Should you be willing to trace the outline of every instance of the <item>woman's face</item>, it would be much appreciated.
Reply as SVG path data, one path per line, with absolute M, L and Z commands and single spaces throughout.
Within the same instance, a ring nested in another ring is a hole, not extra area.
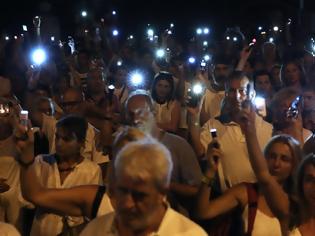
M 289 63 L 285 68 L 284 71 L 286 80 L 289 85 L 293 85 L 299 82 L 300 80 L 300 71 L 298 67 L 298 66 L 293 63 Z
M 267 154 L 266 158 L 268 167 L 271 174 L 273 176 L 277 179 L 277 181 L 281 183 L 285 181 L 290 175 L 292 171 L 293 167 L 292 162 L 293 164 L 293 157 L 290 149 L 288 145 L 287 144 L 279 143 L 274 143 Z
M 170 83 L 166 80 L 159 80 L 156 84 L 155 88 L 156 92 L 157 95 L 159 99 L 166 99 L 170 93 L 171 91 L 171 87 Z
M 313 207 L 311 208 L 315 209 L 315 166 L 311 164 L 310 164 L 306 166 L 304 171 L 303 184 L 304 195 L 306 200 L 310 207 Z

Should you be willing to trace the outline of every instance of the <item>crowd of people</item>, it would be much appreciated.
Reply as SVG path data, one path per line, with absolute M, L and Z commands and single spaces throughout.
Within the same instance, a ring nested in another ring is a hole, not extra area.
M 103 20 L 90 26 L 80 27 L 75 35 L 66 42 L 58 41 L 40 35 L 40 18 L 36 17 L 33 22 L 37 33 L 32 41 L 30 35 L 0 41 L 0 235 L 54 236 L 59 235 L 118 235 L 122 236 L 169 235 L 254 235 L 276 235 L 304 236 L 315 235 L 315 146 L 313 133 L 315 129 L 315 57 L 298 42 L 290 41 L 290 23 L 283 26 L 284 36 L 270 40 L 263 34 L 254 40 L 247 39 L 239 28 L 228 28 L 220 41 L 209 43 L 207 29 L 198 29 L 195 36 L 187 42 L 175 37 L 173 25 L 157 34 L 150 28 L 145 36 L 130 35 L 126 40 L 118 37 L 118 32 L 105 25 Z M 37 48 L 29 59 L 28 54 L 30 48 Z

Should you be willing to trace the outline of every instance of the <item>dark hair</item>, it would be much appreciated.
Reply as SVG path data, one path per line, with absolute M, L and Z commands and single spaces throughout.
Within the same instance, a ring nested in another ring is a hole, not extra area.
M 79 142 L 83 142 L 85 141 L 88 125 L 88 124 L 85 118 L 79 116 L 73 115 L 67 115 L 59 120 L 56 125 L 57 128 L 61 128 L 66 132 L 67 136 L 69 135 L 70 137 L 73 133 L 75 135 L 78 141 Z
M 298 198 L 299 206 L 299 214 L 298 221 L 294 223 L 296 223 L 296 225 L 299 225 L 304 217 L 305 217 L 305 213 L 307 215 L 308 210 L 306 209 L 309 209 L 307 205 L 306 199 L 304 193 L 303 183 L 305 171 L 306 167 L 311 165 L 315 167 L 315 154 L 313 153 L 311 153 L 305 157 L 300 163 L 297 171 L 296 186 L 296 193 Z
M 267 75 L 269 78 L 270 82 L 272 82 L 271 75 L 267 70 L 257 70 L 259 71 L 255 71 L 253 75 L 253 79 L 255 87 L 256 85 L 256 80 L 258 76 L 262 76 Z
M 285 69 L 289 64 L 293 64 L 299 69 L 300 73 L 300 84 L 303 88 L 306 84 L 306 78 L 305 71 L 302 65 L 296 61 L 292 60 L 285 62 L 281 67 L 280 73 L 280 77 L 281 81 L 282 82 L 284 86 L 290 86 L 290 85 L 286 79 L 285 74 Z
M 171 89 L 169 94 L 167 96 L 166 101 L 169 102 L 173 100 L 174 100 L 175 89 L 173 75 L 168 72 L 160 71 L 154 78 L 154 79 L 151 90 L 151 96 L 154 101 L 157 101 L 158 99 L 156 89 L 156 85 L 159 81 L 163 80 L 167 81 L 170 85 Z
M 250 82 L 248 78 L 244 72 L 240 71 L 234 71 L 229 75 L 228 82 L 227 80 L 225 84 L 225 88 L 226 92 L 230 87 L 230 84 L 232 80 L 242 80 L 243 78 L 247 78 L 249 82 Z

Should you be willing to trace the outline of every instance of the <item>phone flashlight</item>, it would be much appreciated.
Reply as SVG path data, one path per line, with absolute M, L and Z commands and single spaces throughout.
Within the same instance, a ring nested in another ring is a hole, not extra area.
M 28 127 L 28 111 L 26 110 L 21 110 L 20 115 L 20 124 L 27 129 Z
M 143 85 L 144 81 L 144 78 L 142 74 L 138 71 L 135 71 L 131 73 L 130 78 L 130 82 L 133 87 L 138 87 L 142 85 Z
M 118 60 L 116 64 L 118 67 L 122 66 L 122 61 L 120 60 Z
M 195 57 L 189 57 L 188 61 L 190 64 L 194 64 L 196 61 Z
M 3 116 L 7 116 L 10 112 L 10 106 L 7 104 L 0 104 L 0 115 Z
M 114 29 L 112 32 L 113 37 L 114 36 L 118 36 L 119 32 L 117 29 Z
M 286 117 L 289 118 L 293 119 L 297 119 L 299 114 L 299 104 L 300 104 L 302 100 L 302 96 L 300 95 L 301 96 L 297 96 L 292 102 L 289 108 L 286 112 Z
M 257 96 L 253 101 L 254 104 L 257 112 L 259 116 L 266 117 L 267 113 L 266 109 L 266 105 L 265 98 Z
M 154 35 L 154 30 L 150 28 L 150 29 L 147 30 L 147 33 L 148 37 L 153 37 Z
M 81 10 L 81 16 L 83 17 L 87 17 L 87 11 L 83 10 L 82 12 Z
M 210 31 L 209 28 L 204 28 L 203 31 L 204 34 L 209 34 Z
M 195 83 L 197 84 L 192 85 L 192 87 L 188 89 L 187 99 L 188 98 L 187 106 L 192 107 L 197 107 L 198 104 L 203 95 L 204 90 L 203 86 L 199 83 Z
M 5 36 L 5 40 L 8 41 L 10 40 L 9 36 Z
M 26 25 L 22 25 L 22 27 L 23 31 L 27 32 L 28 30 L 27 26 Z
M 158 49 L 156 52 L 156 57 L 159 58 L 163 58 L 165 55 L 165 50 L 163 49 Z
M 54 42 L 55 41 L 55 37 L 53 36 L 51 36 L 51 41 Z
M 172 34 L 172 31 L 171 30 L 167 30 L 167 34 L 170 35 Z
M 197 28 L 196 31 L 197 35 L 201 35 L 202 33 L 203 32 L 201 28 Z

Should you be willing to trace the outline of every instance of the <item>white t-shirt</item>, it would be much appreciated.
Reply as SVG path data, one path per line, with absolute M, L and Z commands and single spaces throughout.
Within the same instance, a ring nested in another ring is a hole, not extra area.
M 159 227 L 158 231 L 150 234 L 152 236 L 206 236 L 207 234 L 202 228 L 193 222 L 189 219 L 170 208 L 168 208 Z M 81 234 L 81 236 L 105 236 L 103 235 L 110 236 L 119 236 L 119 235 L 114 222 L 115 216 L 114 212 L 104 216 L 96 218 L 88 224 Z
M 98 151 L 95 144 L 96 135 L 97 129 L 89 123 L 88 122 L 88 126 L 86 136 L 85 145 L 84 149 L 81 153 L 82 156 L 98 164 L 105 163 L 109 161 L 109 158 L 103 155 L 102 152 Z M 54 117 L 43 114 L 43 121 L 42 130 L 48 139 L 49 143 L 49 147 L 50 153 L 51 154 L 55 153 L 55 141 L 56 125 L 57 121 Z
M 170 101 L 170 102 L 162 104 L 154 103 L 155 116 L 157 123 L 167 123 L 171 121 L 172 116 L 172 112 L 175 105 L 176 102 L 177 104 L 177 101 Z
M 276 236 L 280 236 L 282 235 L 281 230 L 281 228 L 279 220 L 275 217 L 271 217 L 265 214 L 258 209 L 257 208 L 252 232 L 251 236 L 265 236 L 269 235 Z M 243 212 L 242 216 L 244 224 L 244 228 L 247 233 L 248 225 L 248 206 L 247 204 Z
M 202 110 L 206 113 L 209 118 L 214 118 L 220 115 L 221 111 L 221 103 L 225 95 L 225 92 L 223 91 L 216 91 L 211 88 L 209 89 L 207 89 L 205 94 L 203 98 L 202 105 Z
M 74 170 L 67 176 L 63 183 L 61 183 L 59 170 L 54 155 L 48 155 L 42 156 L 40 155 L 36 157 L 35 163 L 35 167 L 36 174 L 40 181 L 42 186 L 49 188 L 68 188 L 81 185 L 87 185 L 91 184 L 98 185 L 102 184 L 102 176 L 100 168 L 98 165 L 85 158 L 82 162 L 75 166 Z M 62 231 L 63 224 L 62 221 L 62 217 L 51 213 L 43 212 L 42 209 L 37 209 L 36 215 L 34 219 L 32 228 L 31 235 L 35 236 L 40 235 L 51 236 L 56 235 Z M 83 217 L 67 217 L 68 223 L 70 226 L 74 226 L 80 224 L 84 222 Z
M 227 124 L 222 124 L 219 120 L 211 119 L 203 125 L 200 136 L 200 140 L 206 151 L 209 143 L 213 140 L 209 130 L 213 128 L 217 129 L 217 138 L 224 156 L 219 161 L 222 166 L 223 173 L 220 173 L 220 167 L 219 170 L 220 182 L 223 190 L 227 188 L 226 183 L 230 187 L 243 182 L 256 182 L 256 178 L 249 161 L 248 152 L 245 137 L 242 132 L 240 127 L 236 122 L 231 122 Z M 263 119 L 256 114 L 256 122 L 255 122 L 260 148 L 263 149 L 272 136 L 272 125 L 263 120 Z

